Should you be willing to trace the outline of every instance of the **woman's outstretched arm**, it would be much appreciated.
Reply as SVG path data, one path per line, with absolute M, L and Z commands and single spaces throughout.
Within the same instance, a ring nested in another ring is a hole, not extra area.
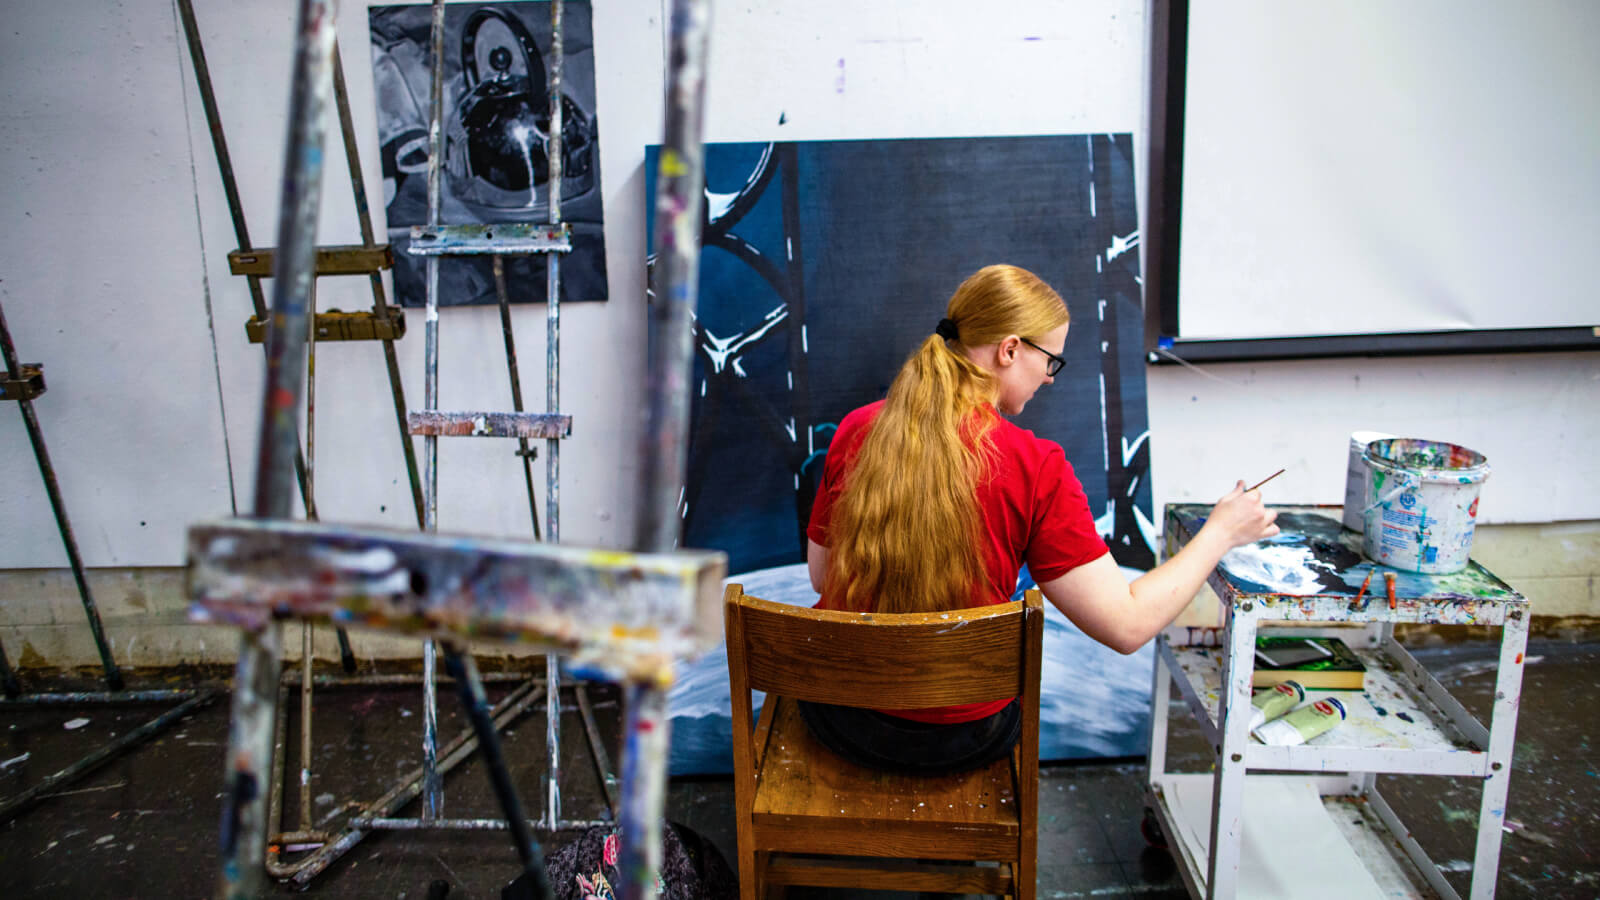
M 1246 492 L 1243 480 L 1216 504 L 1201 531 L 1179 553 L 1129 584 L 1109 554 L 1038 586 L 1045 596 L 1087 635 L 1121 653 L 1131 654 L 1174 620 L 1190 602 L 1223 555 L 1235 547 L 1278 534 L 1275 512 L 1265 508 L 1259 491 Z

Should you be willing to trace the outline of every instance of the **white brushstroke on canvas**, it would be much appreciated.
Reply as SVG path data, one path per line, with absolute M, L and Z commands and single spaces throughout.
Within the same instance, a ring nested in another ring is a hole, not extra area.
M 768 312 L 760 324 L 750 331 L 721 338 L 703 326 L 699 329 L 702 336 L 699 348 L 706 354 L 716 373 L 720 373 L 727 368 L 731 359 L 734 373 L 740 377 L 747 377 L 747 373 L 743 370 L 739 356 L 745 349 L 763 338 L 779 323 L 787 318 L 787 307 L 779 306 Z
M 1317 575 L 1329 571 L 1326 565 L 1319 562 L 1311 548 L 1301 544 L 1256 543 L 1234 549 L 1223 557 L 1222 564 L 1231 574 L 1263 586 L 1273 593 L 1296 594 L 1315 594 L 1322 589 Z
M 1139 450 L 1149 438 L 1148 430 L 1138 435 L 1130 444 L 1126 435 L 1122 436 L 1122 460 L 1124 468 L 1128 467 Z
M 739 193 L 722 193 L 714 192 L 709 189 L 705 191 L 708 208 L 707 212 L 708 222 L 713 223 L 727 213 L 739 196 Z
M 1103 471 L 1109 472 L 1108 428 L 1106 388 L 1104 371 L 1098 374 L 1099 399 L 1101 416 L 1100 420 L 1102 435 L 1100 445 L 1102 452 Z
M 521 148 L 529 179 L 529 197 L 526 205 L 530 208 L 535 207 L 537 200 L 535 182 L 535 171 L 531 154 L 534 138 L 532 127 L 520 122 L 512 125 L 509 131 L 512 138 Z
M 1114 260 L 1119 256 L 1138 246 L 1140 233 L 1137 229 L 1129 233 L 1126 237 L 1112 236 L 1111 243 L 1105 254 L 1105 260 L 1109 262 Z
M 1153 548 L 1157 547 L 1157 533 L 1155 524 L 1148 518 L 1141 507 L 1134 505 L 1134 516 L 1146 546 Z

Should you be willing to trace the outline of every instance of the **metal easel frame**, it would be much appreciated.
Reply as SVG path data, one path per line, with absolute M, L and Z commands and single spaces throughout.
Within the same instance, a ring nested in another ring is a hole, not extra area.
M 85 572 L 40 425 L 31 400 L 46 391 L 42 364 L 20 364 L 2 309 L 0 309 L 0 347 L 6 368 L 6 379 L 0 386 L 0 399 L 17 401 L 44 484 L 90 628 L 101 660 L 106 682 L 111 691 L 122 691 L 124 682 L 105 637 L 101 620 L 86 578 Z M 0 648 L 0 677 L 6 697 L 16 699 L 22 692 L 2 647 Z
M 308 333 L 306 394 L 308 423 L 304 456 L 296 452 L 296 470 L 308 518 L 317 519 L 314 497 L 314 348 L 317 339 L 383 339 L 386 361 L 419 527 L 428 524 L 393 342 L 405 332 L 402 310 L 387 305 L 380 270 L 391 266 L 390 246 L 375 242 L 339 51 L 335 39 L 332 59 L 333 89 L 363 244 L 349 247 L 318 247 L 315 252 L 316 275 L 369 275 L 374 301 L 372 314 L 316 313 Z M 301 727 L 300 817 L 296 830 L 271 834 L 266 868 L 274 876 L 305 884 L 373 828 L 414 828 L 412 820 L 392 818 L 398 809 L 418 794 L 408 779 L 371 804 L 345 803 L 341 808 L 357 807 L 356 817 L 337 835 L 313 829 L 310 819 L 311 744 L 309 727 Z M 250 242 L 191 0 L 177 0 L 240 250 L 228 256 L 232 272 L 247 276 L 257 315 L 246 326 L 254 341 L 264 338 L 267 318 L 259 279 L 272 276 L 276 260 L 274 250 L 255 250 Z M 390 676 L 363 676 L 330 682 L 312 677 L 308 628 L 302 638 L 302 672 L 283 672 L 281 684 L 300 686 L 302 721 L 310 723 L 313 705 L 313 685 L 335 683 L 342 685 L 386 683 Z M 609 791 L 615 781 L 594 720 L 585 684 L 573 685 L 598 777 L 614 818 L 616 804 Z M 425 752 L 424 783 L 434 785 L 436 802 L 444 774 L 476 748 L 476 738 L 465 732 L 451 743 L 443 763 Z M 503 278 L 497 278 L 514 406 L 522 411 L 520 387 Z M 535 537 L 539 536 L 538 514 L 532 479 L 528 437 L 519 437 L 519 455 L 523 457 Z M 284 768 L 272 769 L 270 824 L 277 829 L 283 805 Z M 321 850 L 290 863 L 281 862 L 279 847 L 297 843 L 323 843 Z M 539 697 L 513 697 L 503 702 L 515 713 L 504 725 L 523 714 Z M 279 751 L 287 724 L 287 697 L 281 697 L 275 730 Z M 343 629 L 337 630 L 346 673 L 356 667 Z M 453 820 L 440 825 L 471 828 L 494 827 L 496 820 Z M 428 732 L 436 747 L 436 703 L 428 696 Z M 467 252 L 482 252 L 483 237 L 467 241 Z M 561 824 L 579 828 L 595 822 L 575 821 Z M 418 683 L 421 678 L 401 676 L 402 681 Z
M 637 554 L 422 535 L 412 537 L 285 522 L 291 510 L 289 456 L 299 448 L 294 425 L 301 384 L 321 172 L 322 121 L 334 34 L 329 0 L 301 0 L 277 258 L 253 519 L 190 532 L 190 584 L 197 618 L 232 622 L 243 627 L 232 710 L 217 897 L 251 897 L 264 888 L 266 825 L 260 786 L 270 779 L 282 616 L 464 637 L 504 636 L 542 643 L 625 682 L 628 738 L 624 761 L 623 858 L 628 897 L 653 897 L 659 856 L 668 726 L 664 708 L 674 660 L 718 638 L 717 596 L 727 560 L 721 554 L 671 550 L 678 541 L 677 493 L 682 482 L 687 435 L 689 363 L 704 171 L 701 128 L 709 13 L 705 0 L 674 0 L 666 129 L 657 200 L 661 290 L 651 316 L 658 342 L 652 352 L 640 492 L 645 501 L 636 538 Z M 458 651 L 447 651 L 447 663 L 457 672 L 527 874 L 539 857 L 506 779 L 476 673 Z M 436 366 L 435 321 L 429 321 L 428 366 Z M 372 559 L 393 560 L 393 566 L 373 568 Z
M 560 187 L 562 175 L 562 72 L 564 64 L 562 0 L 551 1 L 552 44 L 547 79 L 550 112 L 546 140 L 550 221 L 544 225 L 445 226 L 441 223 L 444 97 L 444 3 L 436 0 L 432 7 L 430 108 L 427 225 L 413 228 L 410 252 L 426 257 L 425 410 L 410 417 L 412 433 L 425 436 L 425 531 L 437 531 L 437 440 L 440 435 L 517 436 L 537 535 L 538 530 L 528 437 L 546 438 L 546 532 L 549 542 L 559 542 L 559 440 L 570 433 L 571 417 L 559 414 L 560 254 L 570 251 L 570 238 L 560 213 Z M 440 412 L 437 407 L 439 264 L 444 255 L 493 255 L 496 287 L 513 390 L 515 413 Z M 547 263 L 547 401 L 545 414 L 523 414 L 502 259 L 504 254 L 544 253 Z M 436 700 L 429 688 L 435 665 L 435 649 L 431 641 L 424 646 L 423 808 L 420 827 L 481 828 L 486 823 L 476 820 L 444 819 L 442 781 L 437 764 Z M 546 657 L 546 736 L 549 764 L 541 826 L 548 830 L 589 827 L 600 820 L 563 820 L 560 815 L 560 671 L 555 656 Z M 402 820 L 372 819 L 379 827 L 416 827 Z M 595 735 L 590 734 L 591 745 L 599 746 Z
M 343 75 L 342 62 L 334 42 L 332 64 L 334 88 L 348 170 L 363 243 L 356 247 L 318 248 L 315 274 L 368 274 L 371 287 L 375 333 L 385 335 L 381 338 L 399 433 L 418 523 L 423 522 L 423 497 L 414 451 L 406 424 L 406 403 L 394 342 L 404 332 L 401 311 L 388 305 L 380 271 L 389 267 L 390 247 L 376 243 Z M 268 314 L 260 279 L 275 269 L 275 250 L 257 250 L 251 242 L 193 6 L 192 0 L 177 0 L 191 59 L 238 247 L 230 257 L 230 269 L 247 277 L 255 317 L 246 328 L 254 332 L 264 330 Z M 305 461 L 296 438 L 295 465 L 303 502 L 309 507 Z M 354 314 L 318 314 L 315 321 L 320 326 Z M 330 330 L 346 331 L 334 325 Z
M 0 348 L 7 374 L 0 386 L 0 398 L 18 403 L 99 655 L 110 692 L 25 693 L 0 644 L 0 679 L 6 699 L 0 702 L 0 709 L 54 705 L 72 706 L 111 703 L 145 703 L 182 702 L 149 722 L 109 742 L 15 796 L 0 801 L 0 823 L 9 821 L 52 791 L 85 776 L 120 753 L 140 743 L 215 698 L 215 692 L 191 690 L 125 691 L 123 678 L 106 639 L 98 610 L 91 593 L 41 427 L 31 401 L 46 391 L 42 364 L 20 364 L 4 313 L 0 307 Z

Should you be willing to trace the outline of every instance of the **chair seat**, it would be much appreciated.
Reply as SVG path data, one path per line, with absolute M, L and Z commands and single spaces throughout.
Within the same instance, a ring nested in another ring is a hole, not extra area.
M 794 701 L 768 695 L 768 703 L 776 702 L 770 737 L 757 736 L 756 751 L 762 753 L 752 815 L 760 850 L 879 856 L 932 857 L 955 860 L 992 859 L 1016 848 L 1020 827 L 1011 759 L 1002 759 L 985 768 L 944 776 L 903 775 L 863 767 L 841 758 L 816 740 L 802 718 Z

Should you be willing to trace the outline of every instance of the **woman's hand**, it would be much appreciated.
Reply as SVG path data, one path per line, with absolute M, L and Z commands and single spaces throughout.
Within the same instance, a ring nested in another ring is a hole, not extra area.
M 1241 480 L 1236 483 L 1235 487 L 1214 506 L 1202 530 L 1209 530 L 1230 549 L 1277 535 L 1280 529 L 1274 523 L 1277 515 L 1276 511 L 1266 509 L 1259 490 L 1245 491 L 1245 482 Z
M 1043 594 L 1085 634 L 1121 653 L 1131 654 L 1174 620 L 1186 608 L 1223 555 L 1236 547 L 1279 534 L 1275 511 L 1266 509 L 1259 490 L 1246 491 L 1242 480 L 1214 506 L 1198 536 L 1173 556 L 1129 585 L 1109 554 L 1080 566 L 1055 579 L 1039 584 Z

